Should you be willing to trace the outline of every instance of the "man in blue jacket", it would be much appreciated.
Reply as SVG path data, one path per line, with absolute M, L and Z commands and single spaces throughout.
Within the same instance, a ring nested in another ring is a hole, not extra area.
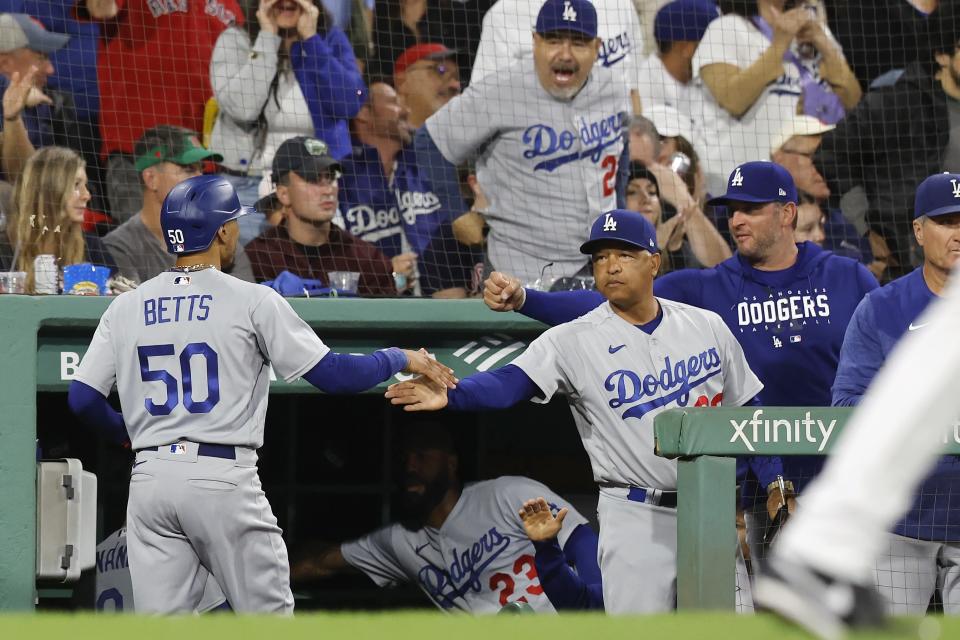
M 944 292 L 950 271 L 960 260 L 960 173 L 931 175 L 918 186 L 915 203 L 913 230 L 924 257 L 922 266 L 868 295 L 857 308 L 845 336 L 833 392 L 833 405 L 853 406 L 859 403 L 866 390 L 894 347 L 906 333 L 925 330 L 917 320 L 929 304 Z M 960 614 L 960 516 L 949 502 L 953 495 L 960 495 L 960 457 L 944 456 L 920 488 L 907 515 L 896 524 L 890 537 L 889 552 L 881 554 L 877 564 L 877 581 L 880 591 L 887 598 L 889 613 L 897 615 L 924 615 L 938 582 L 941 586 L 944 611 L 949 614 Z
M 654 290 L 656 296 L 712 310 L 721 316 L 743 347 L 748 363 L 765 385 L 757 399 L 765 406 L 828 406 L 845 330 L 861 298 L 879 285 L 866 268 L 853 259 L 840 257 L 809 242 L 794 244 L 793 233 L 797 215 L 795 184 L 787 171 L 775 163 L 760 161 L 740 164 L 729 177 L 727 194 L 710 202 L 728 208 L 730 229 L 738 250 L 731 258 L 710 269 L 676 271 L 655 279 Z M 603 303 L 602 295 L 593 291 L 548 293 L 522 288 L 516 279 L 496 272 L 485 283 L 484 300 L 491 309 L 499 311 L 515 310 L 553 326 L 573 319 Z M 823 459 L 793 456 L 783 460 L 784 474 L 798 490 L 820 469 Z M 768 501 L 772 511 L 781 498 L 775 484 L 776 466 L 768 466 L 759 479 L 762 486 L 768 487 Z M 760 532 L 755 523 L 752 532 Z

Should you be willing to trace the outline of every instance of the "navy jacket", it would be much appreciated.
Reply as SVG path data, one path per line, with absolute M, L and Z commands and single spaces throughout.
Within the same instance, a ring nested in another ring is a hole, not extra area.
M 852 406 L 858 404 L 870 383 L 900 338 L 909 331 L 924 329 L 914 322 L 935 298 L 924 279 L 921 267 L 869 294 L 858 306 L 845 337 L 833 392 L 833 404 L 837 406 Z M 960 512 L 951 506 L 951 501 L 960 489 L 960 456 L 943 456 L 933 471 L 920 487 L 910 511 L 894 528 L 895 533 L 906 537 L 938 541 L 960 541 Z M 944 339 L 955 339 L 946 335 Z

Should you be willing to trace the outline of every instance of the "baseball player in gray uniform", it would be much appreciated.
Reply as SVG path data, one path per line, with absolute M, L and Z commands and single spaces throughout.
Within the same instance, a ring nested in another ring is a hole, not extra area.
M 526 477 L 508 476 L 462 485 L 459 479 L 459 460 L 448 432 L 428 422 L 405 430 L 402 451 L 403 468 L 402 519 L 354 540 L 315 552 L 303 553 L 292 565 L 294 583 L 298 585 L 353 569 L 362 571 L 379 586 L 388 587 L 407 582 L 415 583 L 437 607 L 445 611 L 462 611 L 476 614 L 495 613 L 510 603 L 525 603 L 538 613 L 555 611 L 541 584 L 535 564 L 535 549 L 525 532 L 516 508 L 532 495 L 544 497 L 554 512 L 567 509 L 557 536 L 566 561 L 574 563 L 586 578 L 599 581 L 597 562 L 597 538 L 584 517 L 545 485 Z
M 477 179 L 489 199 L 489 208 L 483 212 L 490 229 L 487 239 L 488 269 L 511 269 L 525 282 L 534 282 L 548 264 L 553 263 L 546 275 L 557 277 L 572 276 L 588 265 L 578 248 L 587 236 L 594 212 L 614 209 L 622 197 L 629 98 L 628 88 L 614 71 L 596 64 L 599 47 L 596 10 L 588 0 L 546 0 L 538 15 L 533 40 L 534 54 L 477 81 L 432 116 L 414 139 L 419 161 L 440 199 L 447 200 L 451 211 L 466 211 L 459 197 L 455 167 L 477 153 Z
M 69 392 L 69 405 L 84 422 L 101 427 L 112 435 L 128 434 L 136 455 L 131 477 L 127 513 L 128 559 L 137 611 L 157 613 L 191 612 L 198 607 L 208 573 L 213 576 L 235 611 L 291 613 L 293 608 L 286 548 L 258 478 L 256 451 L 262 444 L 271 368 L 287 382 L 302 377 L 327 392 L 348 393 L 368 388 L 402 370 L 423 372 L 444 384 L 453 384 L 452 372 L 422 353 L 390 348 L 365 357 L 334 354 L 274 290 L 223 274 L 218 267 L 233 256 L 239 234 L 236 218 L 246 214 L 229 182 L 219 176 L 196 176 L 177 184 L 164 201 L 160 220 L 169 252 L 178 256 L 175 268 L 116 298 L 103 315 Z M 110 408 L 106 397 L 116 382 L 123 415 Z
M 594 277 L 607 302 L 573 322 L 553 327 L 536 339 L 522 355 L 503 368 L 466 378 L 451 392 L 422 378 L 392 385 L 385 395 L 408 410 L 433 410 L 445 407 L 468 410 L 501 408 L 526 399 L 545 403 L 556 393 L 566 394 L 600 489 L 598 511 L 600 522 L 599 560 L 603 579 L 603 597 L 608 613 L 646 613 L 671 610 L 676 604 L 676 462 L 654 455 L 653 422 L 658 413 L 676 406 L 739 406 L 752 401 L 763 386 L 747 365 L 741 347 L 719 316 L 709 311 L 654 297 L 653 280 L 661 263 L 654 228 L 640 213 L 616 209 L 600 215 L 580 251 L 592 257 Z

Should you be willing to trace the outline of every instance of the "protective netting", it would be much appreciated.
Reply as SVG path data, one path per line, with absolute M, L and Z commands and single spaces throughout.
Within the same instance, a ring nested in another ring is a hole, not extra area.
M 540 289 L 592 288 L 590 260 L 578 250 L 598 214 L 617 207 L 638 209 L 656 224 L 665 270 L 714 266 L 738 248 L 726 209 L 707 205 L 708 198 L 724 193 L 731 171 L 742 161 L 771 160 L 787 167 L 799 190 L 798 238 L 864 262 L 881 281 L 908 272 L 922 260 L 912 229 L 915 185 L 934 172 L 960 170 L 960 147 L 955 137 L 960 71 L 953 59 L 958 32 L 953 3 L 934 0 L 731 0 L 617 0 L 552 2 L 542 14 L 540 0 L 3 0 L 0 34 L 4 101 L 1 270 L 25 273 L 3 276 L 0 289 L 36 293 L 93 280 L 106 292 L 106 272 L 63 268 L 77 264 L 100 264 L 121 277 L 114 292 L 150 278 L 175 262 L 165 251 L 158 210 L 174 184 L 197 172 L 219 172 L 235 186 L 240 203 L 260 210 L 240 220 L 240 246 L 230 271 L 245 280 L 270 281 L 285 294 L 357 293 L 362 296 L 459 296 L 475 294 L 484 273 L 503 270 Z

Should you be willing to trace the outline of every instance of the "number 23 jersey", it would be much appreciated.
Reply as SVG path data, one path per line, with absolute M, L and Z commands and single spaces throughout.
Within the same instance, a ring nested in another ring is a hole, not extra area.
M 543 496 L 555 512 L 564 507 L 570 508 L 557 539 L 562 547 L 576 527 L 586 523 L 586 519 L 561 498 L 544 485 L 526 477 L 504 476 L 497 479 L 468 484 L 441 528 L 425 527 L 412 530 L 401 524 L 392 524 L 341 546 L 342 555 L 350 565 L 364 572 L 380 587 L 391 586 L 401 582 L 414 582 L 441 609 L 463 611 L 478 614 L 496 612 L 510 602 L 527 602 L 535 611 L 555 611 L 540 584 L 534 562 L 534 548 L 526 534 L 518 512 L 524 501 Z
M 75 378 L 107 396 L 115 382 L 133 449 L 169 444 L 183 438 L 198 442 L 260 448 L 262 442 L 270 379 L 270 364 L 278 376 L 289 382 L 300 377 L 318 363 L 330 350 L 279 294 L 267 287 L 245 282 L 210 268 L 189 273 L 170 271 L 159 274 L 136 289 L 118 296 L 104 313 Z

